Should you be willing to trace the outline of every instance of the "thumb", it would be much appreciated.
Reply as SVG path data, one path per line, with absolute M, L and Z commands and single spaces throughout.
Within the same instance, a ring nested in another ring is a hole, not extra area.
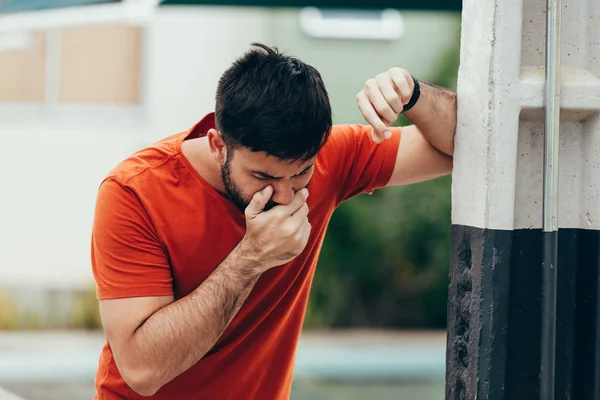
M 382 132 L 377 131 L 373 128 L 371 128 L 371 135 L 374 142 L 378 144 L 391 137 L 391 133 L 388 127 L 388 129 Z
M 260 191 L 255 193 L 245 211 L 246 217 L 254 217 L 263 212 L 266 205 L 270 199 L 273 193 L 273 188 L 269 185 Z

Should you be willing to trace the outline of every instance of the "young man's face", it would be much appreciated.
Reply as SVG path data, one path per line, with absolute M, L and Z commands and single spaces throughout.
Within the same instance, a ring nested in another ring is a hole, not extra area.
M 293 198 L 295 193 L 308 185 L 313 174 L 316 157 L 307 161 L 292 162 L 279 159 L 262 152 L 254 152 L 242 147 L 228 152 L 226 160 L 221 169 L 221 174 L 226 193 L 230 200 L 243 211 L 249 204 L 254 194 L 270 184 L 274 189 L 273 194 L 264 210 L 268 210 L 278 204 L 289 204 Z

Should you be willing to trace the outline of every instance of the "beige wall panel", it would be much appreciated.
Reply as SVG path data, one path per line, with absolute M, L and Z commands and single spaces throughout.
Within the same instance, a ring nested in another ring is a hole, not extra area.
M 140 28 L 121 26 L 100 26 L 63 30 L 61 40 L 60 101 L 72 103 L 95 103 L 134 104 L 139 102 L 140 82 L 140 55 L 141 33 Z
M 33 45 L 29 48 L 21 50 L 11 50 L 4 52 L 0 52 L 0 101 L 41 101 L 44 97 L 44 76 L 45 38 L 44 34 L 40 33 L 35 35 Z

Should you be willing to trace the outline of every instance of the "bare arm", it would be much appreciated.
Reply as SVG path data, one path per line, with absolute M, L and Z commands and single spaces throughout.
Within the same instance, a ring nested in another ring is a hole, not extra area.
M 453 158 L 437 150 L 425 137 L 415 124 L 402 128 L 402 133 L 401 144 L 398 148 L 397 156 L 393 171 L 390 180 L 386 186 L 395 186 L 411 184 L 426 181 L 450 174 L 453 167 Z
M 408 118 L 416 125 L 423 136 L 432 146 L 441 152 L 449 156 L 453 156 L 454 146 L 454 137 L 456 129 L 456 94 L 450 90 L 420 82 L 421 95 L 414 107 L 405 113 L 406 117 Z M 411 96 L 414 85 L 411 85 Z
M 452 169 L 452 157 L 454 149 L 454 138 L 456 127 L 456 94 L 449 90 L 420 82 L 421 94 L 416 104 L 404 114 L 415 124 L 402 129 L 402 136 L 393 173 L 388 185 L 401 185 L 424 181 L 451 173 Z M 367 81 L 364 88 L 357 95 L 358 106 L 366 121 L 371 125 L 373 140 L 378 144 L 391 137 L 390 128 L 411 98 L 414 90 L 414 81 L 407 71 L 399 68 L 393 68 Z
M 300 254 L 306 245 L 311 229 L 308 221 L 307 190 L 303 189 L 296 193 L 291 203 L 274 207 L 268 211 L 263 211 L 273 192 L 272 186 L 268 186 L 255 194 L 245 211 L 246 221 L 246 234 L 242 240 L 203 283 L 187 296 L 174 302 L 172 296 L 127 298 L 100 301 L 100 311 L 107 338 L 121 376 L 132 389 L 144 396 L 152 395 L 163 386 L 198 362 L 214 345 L 243 305 L 261 274 L 266 270 L 285 264 Z
M 229 255 L 199 287 L 187 296 L 174 302 L 171 296 L 106 300 L 100 301 L 100 310 L 107 337 L 113 351 L 117 365 L 122 376 L 131 388 L 140 394 L 148 396 L 153 394 L 162 386 L 194 365 L 212 348 L 246 300 L 258 278 L 256 263 L 245 257 L 244 250 L 238 246 Z

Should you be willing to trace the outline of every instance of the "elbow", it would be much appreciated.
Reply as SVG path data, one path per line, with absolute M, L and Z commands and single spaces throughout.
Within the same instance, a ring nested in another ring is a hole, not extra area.
M 161 386 L 150 371 L 142 369 L 126 368 L 121 369 L 121 375 L 126 384 L 139 395 L 147 397 L 152 396 L 159 390 Z

